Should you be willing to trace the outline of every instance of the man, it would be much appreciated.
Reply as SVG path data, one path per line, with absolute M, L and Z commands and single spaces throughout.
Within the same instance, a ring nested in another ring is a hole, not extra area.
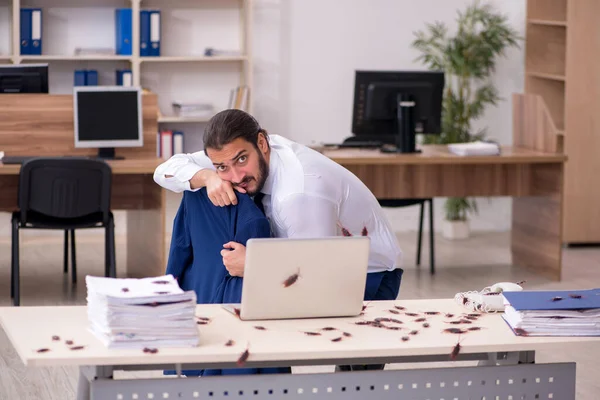
M 195 191 L 206 188 L 208 197 L 213 204 L 222 207 L 238 204 L 235 191 L 253 196 L 264 210 L 274 236 L 288 238 L 307 238 L 367 234 L 371 240 L 368 274 L 364 300 L 395 300 L 398 294 L 403 270 L 397 267 L 397 261 L 401 253 L 396 237 L 377 200 L 364 184 L 353 174 L 327 157 L 309 148 L 276 135 L 268 135 L 251 115 L 240 110 L 230 109 L 217 114 L 208 122 L 204 135 L 204 151 L 191 154 L 177 154 L 157 167 L 153 178 L 158 184 L 174 192 Z M 232 276 L 243 277 L 245 254 L 245 245 L 237 242 L 223 243 L 222 257 L 224 265 Z

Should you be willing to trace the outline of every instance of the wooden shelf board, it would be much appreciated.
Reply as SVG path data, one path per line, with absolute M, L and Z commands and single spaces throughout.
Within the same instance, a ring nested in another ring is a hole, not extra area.
M 67 55 L 21 55 L 17 56 L 23 60 L 35 60 L 62 61 L 130 61 L 134 58 L 132 56 L 110 55 L 85 55 L 79 56 L 75 55 L 71 56 Z
M 189 117 L 167 116 L 159 116 L 158 118 L 158 122 L 161 123 L 198 123 L 207 122 L 209 121 L 211 117 Z
M 145 62 L 236 62 L 248 60 L 246 56 L 161 56 L 159 57 L 140 57 L 140 61 Z
M 531 24 L 540 25 L 553 26 L 557 26 L 566 27 L 568 22 L 564 21 L 557 20 L 537 19 L 528 19 L 527 22 Z
M 566 79 L 564 75 L 553 74 L 537 72 L 529 71 L 526 74 L 529 76 L 538 78 L 547 79 L 558 81 L 563 81 L 563 83 Z

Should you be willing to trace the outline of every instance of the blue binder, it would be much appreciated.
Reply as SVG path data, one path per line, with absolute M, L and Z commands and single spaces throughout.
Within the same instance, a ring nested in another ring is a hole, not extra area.
M 516 311 L 543 310 L 564 310 L 589 309 L 600 308 L 600 289 L 591 289 L 589 290 L 555 291 L 537 291 L 503 292 L 502 294 Z
M 150 55 L 158 57 L 161 53 L 161 15 L 160 10 L 151 10 L 150 13 Z
M 31 50 L 31 9 L 21 8 L 20 11 L 20 55 L 29 55 Z
M 42 55 L 42 8 L 31 8 L 31 41 L 30 54 L 35 55 Z
M 85 70 L 75 70 L 74 73 L 74 86 L 86 86 L 87 78 L 86 80 L 86 75 L 87 75 Z
M 132 55 L 132 8 L 119 8 L 115 10 L 115 26 L 116 30 L 115 34 L 116 44 L 116 55 Z
M 98 84 L 98 74 L 97 70 L 87 70 L 86 73 L 86 86 L 97 86 Z
M 140 13 L 140 56 L 144 57 L 150 55 L 150 11 L 146 10 L 141 10 Z
M 132 78 L 132 72 L 129 68 L 124 70 L 117 70 L 116 73 L 116 84 L 119 86 L 131 86 L 133 85 Z

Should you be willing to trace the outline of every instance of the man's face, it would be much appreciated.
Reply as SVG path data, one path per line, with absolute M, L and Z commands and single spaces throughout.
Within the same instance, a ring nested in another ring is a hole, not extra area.
M 231 182 L 234 188 L 243 188 L 248 194 L 252 196 L 259 192 L 263 187 L 269 172 L 266 157 L 268 153 L 268 148 L 265 137 L 260 134 L 258 144 L 258 149 L 249 142 L 242 138 L 238 138 L 231 142 L 225 145 L 219 150 L 208 148 L 207 151 L 208 156 L 215 166 L 218 176 L 222 179 Z

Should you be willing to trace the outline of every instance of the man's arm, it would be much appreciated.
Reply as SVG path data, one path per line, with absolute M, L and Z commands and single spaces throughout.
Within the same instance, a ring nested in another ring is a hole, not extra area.
M 206 155 L 203 150 L 193 153 L 179 154 L 174 155 L 157 167 L 154 174 L 154 179 L 157 184 L 169 190 L 179 193 L 185 190 L 196 191 L 203 186 L 190 184 L 190 180 L 201 170 L 206 169 L 215 170 L 210 159 Z
M 312 238 L 337 236 L 338 208 L 334 202 L 318 196 L 302 194 L 288 196 L 280 205 L 280 217 L 284 226 L 288 233 L 288 237 L 293 238 Z

